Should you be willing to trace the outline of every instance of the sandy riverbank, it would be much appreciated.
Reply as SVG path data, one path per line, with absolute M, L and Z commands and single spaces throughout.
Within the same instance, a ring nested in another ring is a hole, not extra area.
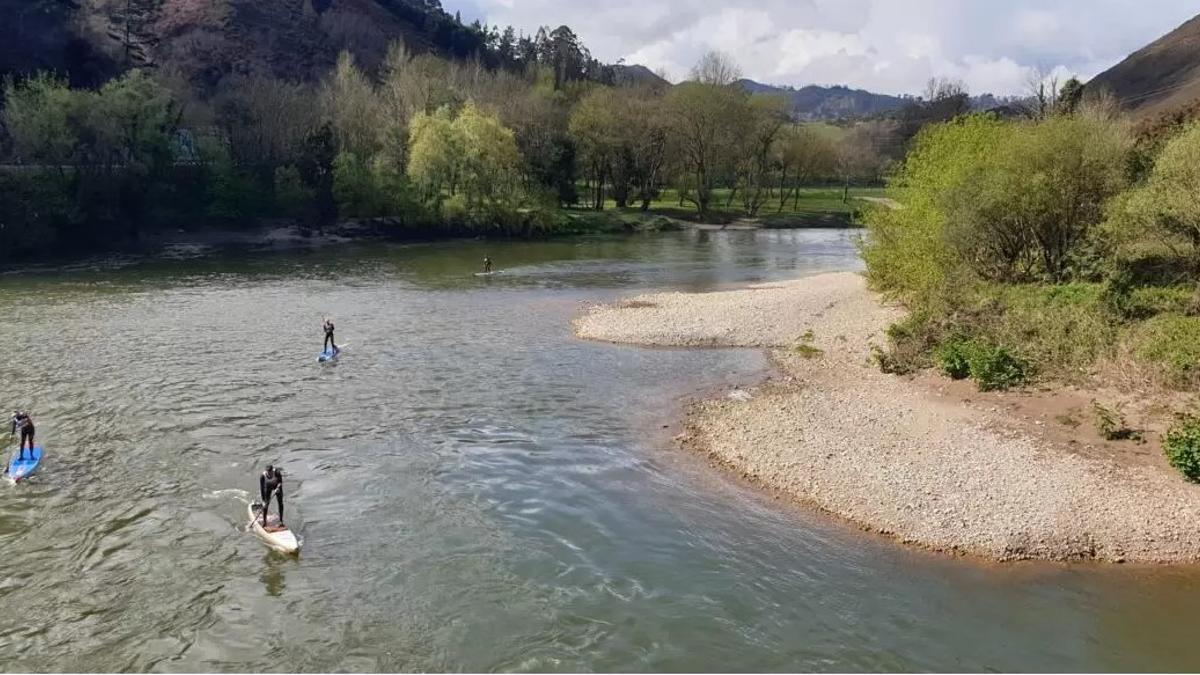
M 1200 486 L 1189 484 L 1157 457 L 1128 462 L 1119 454 L 1089 453 L 1037 428 L 1013 412 L 939 390 L 928 378 L 909 379 L 882 374 L 870 363 L 870 344 L 884 345 L 884 329 L 902 313 L 879 302 L 856 273 L 833 273 L 730 291 L 701 294 L 670 293 L 645 295 L 589 310 L 575 321 L 576 334 L 587 339 L 660 346 L 758 346 L 770 348 L 781 375 L 756 390 L 694 405 L 688 415 L 683 442 L 752 479 L 861 526 L 919 546 L 1004 560 L 1030 558 L 1152 562 L 1200 562 Z

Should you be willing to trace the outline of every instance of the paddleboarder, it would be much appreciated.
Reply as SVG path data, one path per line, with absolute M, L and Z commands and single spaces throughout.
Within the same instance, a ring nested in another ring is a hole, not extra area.
M 492 262 L 488 256 L 485 256 L 483 260 L 483 274 L 490 274 L 492 271 Z
M 24 453 L 27 440 L 31 460 L 34 456 L 34 448 L 35 426 L 32 417 L 26 412 L 14 410 L 12 418 L 11 432 L 10 436 L 20 430 L 20 436 L 19 459 L 24 459 Z
M 283 482 L 282 469 L 269 464 L 260 476 L 260 492 L 263 506 L 262 511 L 262 523 L 264 530 L 267 526 L 269 504 L 272 496 L 276 497 L 279 513 L 279 526 L 284 527 Z
M 335 327 L 333 322 L 326 318 L 324 321 L 323 328 L 325 336 L 324 341 L 323 350 L 328 349 L 332 346 L 332 350 L 335 354 L 339 349 L 338 348 L 334 340 L 334 333 Z

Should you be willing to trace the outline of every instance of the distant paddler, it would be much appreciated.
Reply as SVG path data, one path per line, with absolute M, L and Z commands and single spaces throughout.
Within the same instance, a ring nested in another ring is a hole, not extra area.
M 483 274 L 490 274 L 492 271 L 492 262 L 488 256 L 483 257 Z

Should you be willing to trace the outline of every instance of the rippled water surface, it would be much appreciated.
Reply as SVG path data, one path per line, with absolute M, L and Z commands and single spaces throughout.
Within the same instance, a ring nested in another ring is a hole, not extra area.
M 314 252 L 87 265 L 0 275 L 0 309 L 8 358 L 0 366 L 0 406 L 32 408 L 47 455 L 41 475 L 0 491 L 0 665 L 4 670 L 655 670 L 959 670 L 1200 669 L 1193 642 L 1200 597 L 1200 572 L 1030 565 L 992 567 L 913 552 L 761 495 L 671 444 L 683 401 L 717 386 L 752 382 L 766 366 L 761 353 L 744 350 L 652 350 L 582 342 L 570 336 L 569 321 L 582 305 L 646 289 L 710 289 L 740 282 L 857 267 L 851 234 L 837 230 L 666 234 L 532 243 L 342 247 Z M 244 531 L 244 496 L 269 461 L 287 469 L 288 520 L 306 542 L 298 560 L 275 556 Z M 334 317 L 347 353 L 332 367 L 316 364 L 322 316 Z M 488 279 L 470 274 L 487 252 L 503 271 Z

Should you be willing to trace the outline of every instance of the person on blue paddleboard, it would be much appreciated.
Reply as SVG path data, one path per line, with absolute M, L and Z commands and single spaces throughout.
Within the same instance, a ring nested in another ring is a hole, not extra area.
M 337 352 L 338 348 L 334 340 L 334 333 L 335 327 L 333 322 L 327 318 L 324 319 L 323 328 L 325 336 L 323 350 L 332 347 L 333 352 Z
M 24 453 L 27 441 L 31 459 L 34 457 L 34 449 L 35 427 L 32 417 L 27 412 L 14 410 L 12 418 L 11 434 L 16 434 L 19 429 L 20 433 L 20 438 L 19 459 L 24 459 Z
M 262 527 L 267 528 L 269 506 L 272 496 L 276 497 L 279 513 L 279 526 L 284 526 L 283 483 L 283 473 L 281 468 L 269 464 L 260 476 L 260 492 L 263 506 L 262 511 Z

